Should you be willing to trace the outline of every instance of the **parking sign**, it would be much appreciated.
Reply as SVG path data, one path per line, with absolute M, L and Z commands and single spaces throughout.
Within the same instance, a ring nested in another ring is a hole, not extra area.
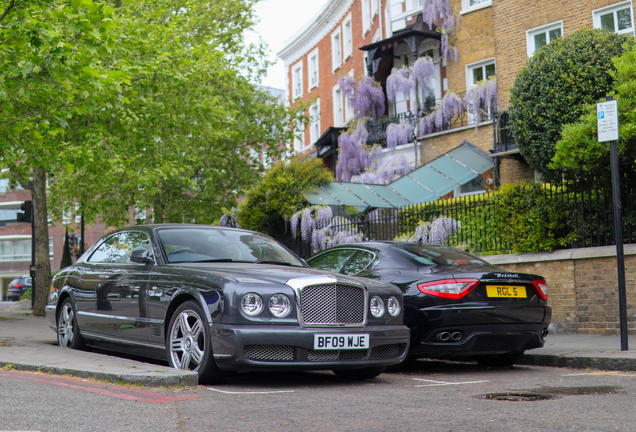
M 619 137 L 619 129 L 617 100 L 610 101 L 597 103 L 597 114 L 598 136 L 598 142 L 618 141 Z

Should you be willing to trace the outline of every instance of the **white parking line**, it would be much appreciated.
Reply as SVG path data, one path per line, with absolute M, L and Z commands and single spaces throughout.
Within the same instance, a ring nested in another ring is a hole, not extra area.
M 276 391 L 254 392 L 238 392 L 226 391 L 218 389 L 208 387 L 209 390 L 225 394 L 244 395 L 254 395 L 267 394 L 288 393 L 292 393 L 295 391 Z
M 478 381 L 458 382 L 449 382 L 430 380 L 418 378 L 413 378 L 413 380 L 434 383 L 432 384 L 428 384 L 416 385 L 415 387 L 441 386 L 454 385 L 474 384 L 481 383 L 487 383 L 491 381 L 487 380 Z
M 599 372 L 585 373 L 567 374 L 562 376 L 619 376 L 632 377 L 636 377 L 636 374 L 630 374 L 618 371 L 610 371 L 606 372 Z

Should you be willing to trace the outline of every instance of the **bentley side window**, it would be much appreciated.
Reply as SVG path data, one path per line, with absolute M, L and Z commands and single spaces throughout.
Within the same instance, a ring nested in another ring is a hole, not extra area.
M 97 248 L 87 261 L 91 263 L 114 263 L 131 264 L 130 255 L 135 250 L 142 249 L 152 251 L 150 241 L 147 234 L 139 232 L 122 232 L 109 237 L 104 243 Z

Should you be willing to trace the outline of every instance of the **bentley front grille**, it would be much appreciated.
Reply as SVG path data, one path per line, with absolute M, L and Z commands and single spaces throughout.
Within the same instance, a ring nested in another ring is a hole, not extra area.
M 261 361 L 294 361 L 294 347 L 283 345 L 246 345 L 244 349 L 245 357 L 250 360 Z
M 302 288 L 300 296 L 303 323 L 310 326 L 331 325 L 363 325 L 365 318 L 365 292 L 363 288 L 352 286 L 336 284 L 325 284 L 323 285 L 313 285 Z

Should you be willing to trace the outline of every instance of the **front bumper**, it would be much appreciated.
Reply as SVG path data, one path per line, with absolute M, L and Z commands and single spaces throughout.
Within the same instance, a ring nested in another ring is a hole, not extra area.
M 370 326 L 359 328 L 311 328 L 276 326 L 230 326 L 213 324 L 210 329 L 214 358 L 217 365 L 224 370 L 275 370 L 279 369 L 298 370 L 350 369 L 397 364 L 404 360 L 407 353 L 410 337 L 410 332 L 406 326 Z M 357 350 L 313 350 L 314 338 L 315 334 L 369 334 L 369 349 Z

